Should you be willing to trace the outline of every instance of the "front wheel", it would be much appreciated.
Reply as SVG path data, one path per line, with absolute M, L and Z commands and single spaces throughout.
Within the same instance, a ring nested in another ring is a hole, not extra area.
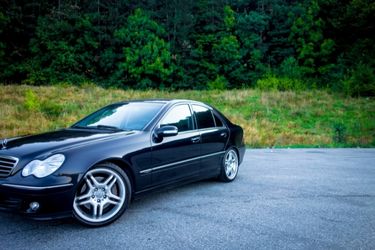
M 129 205 L 131 196 L 131 187 L 129 179 L 126 173 L 116 165 L 111 163 L 103 163 L 105 164 L 100 164 L 89 170 L 84 176 L 77 189 L 73 205 L 73 213 L 76 219 L 83 224 L 89 226 L 102 226 L 112 222 L 122 215 Z
M 236 177 L 238 173 L 239 163 L 238 155 L 235 149 L 231 148 L 226 151 L 226 152 L 224 156 L 221 168 L 221 173 L 218 179 L 224 182 L 229 182 L 233 181 Z

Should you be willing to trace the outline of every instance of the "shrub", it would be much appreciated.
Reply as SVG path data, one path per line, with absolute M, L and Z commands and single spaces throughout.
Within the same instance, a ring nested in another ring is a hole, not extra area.
M 36 95 L 31 89 L 27 89 L 26 93 L 25 91 L 25 96 L 24 105 L 27 110 L 35 112 L 38 111 L 40 111 L 41 104 Z
M 28 89 L 25 93 L 25 97 L 24 104 L 25 108 L 29 111 L 36 112 L 41 112 L 48 116 L 52 117 L 56 117 L 60 115 L 60 113 L 63 111 L 62 106 L 49 100 L 41 102 L 38 98 L 38 96 L 30 89 Z
M 278 68 L 279 74 L 281 76 L 293 79 L 302 79 L 303 75 L 303 71 L 301 67 L 298 64 L 297 60 L 293 57 L 288 57 L 281 63 L 279 69 Z
M 225 90 L 227 88 L 228 84 L 228 83 L 227 79 L 223 76 L 218 75 L 215 80 L 208 83 L 208 88 L 211 90 L 215 89 L 220 90 Z
M 46 115 L 50 117 L 58 117 L 61 113 L 63 110 L 61 106 L 61 105 L 58 104 L 51 101 L 44 101 L 41 106 L 41 111 Z
M 333 140 L 336 143 L 345 143 L 346 141 L 346 126 L 344 124 L 340 123 L 335 123 L 333 126 L 334 133 Z
M 256 88 L 260 89 L 261 90 L 278 90 L 282 91 L 289 90 L 304 90 L 305 86 L 303 82 L 299 79 L 295 79 L 287 77 L 278 77 L 272 74 L 267 74 L 262 78 L 257 80 L 256 84 Z
M 369 65 L 360 63 L 356 68 L 352 69 L 347 77 L 342 80 L 342 88 L 344 93 L 351 96 L 375 96 L 375 76 L 374 69 Z

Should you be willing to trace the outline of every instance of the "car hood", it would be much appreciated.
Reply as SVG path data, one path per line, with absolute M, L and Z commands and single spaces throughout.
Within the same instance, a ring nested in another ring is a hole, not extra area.
M 19 157 L 30 155 L 36 156 L 47 152 L 62 151 L 66 148 L 77 147 L 98 141 L 105 140 L 135 133 L 132 131 L 127 131 L 115 132 L 102 130 L 86 129 L 76 129 L 70 128 L 41 134 L 22 137 L 7 139 L 9 140 L 4 139 L 6 143 L 0 141 L 0 155 L 5 155 Z

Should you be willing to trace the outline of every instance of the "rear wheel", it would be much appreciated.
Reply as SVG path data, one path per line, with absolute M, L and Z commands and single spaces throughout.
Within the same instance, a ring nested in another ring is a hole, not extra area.
M 238 156 L 236 150 L 232 148 L 230 148 L 225 153 L 221 168 L 221 173 L 219 177 L 220 181 L 228 182 L 233 181 L 236 177 L 238 173 L 239 163 Z
M 111 163 L 104 163 L 96 166 L 89 170 L 84 176 L 77 189 L 73 205 L 73 213 L 76 219 L 85 225 L 92 226 L 102 226 L 112 222 L 122 215 L 129 205 L 131 196 L 131 187 L 129 179 L 126 173 L 116 165 Z

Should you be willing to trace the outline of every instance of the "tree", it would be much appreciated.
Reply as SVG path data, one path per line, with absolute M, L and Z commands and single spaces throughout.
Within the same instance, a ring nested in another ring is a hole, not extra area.
M 265 44 L 266 51 L 265 52 L 265 57 L 268 65 L 273 68 L 277 68 L 284 60 L 289 60 L 288 58 L 296 56 L 294 47 L 289 38 L 294 20 L 298 13 L 300 6 L 295 4 L 294 1 L 274 0 L 270 2 L 269 13 L 266 15 L 268 24 L 266 27 L 266 31 L 264 31 L 264 38 L 263 44 Z
M 247 79 L 249 85 L 250 85 L 263 75 L 267 67 L 265 66 L 264 61 L 264 56 L 268 48 L 265 46 L 263 41 L 269 21 L 269 17 L 265 14 L 260 12 L 254 11 L 238 13 L 238 20 L 236 24 L 236 34 L 238 35 L 240 43 L 240 51 L 245 69 L 246 75 L 244 75 L 244 79 Z
M 318 0 L 314 0 L 306 7 L 301 5 L 302 13 L 294 19 L 294 21 L 290 35 L 290 39 L 296 50 L 298 59 L 303 69 L 306 76 L 311 77 L 321 76 L 328 73 L 335 65 L 330 61 L 330 57 L 334 50 L 335 42 L 331 39 L 325 37 L 323 31 L 324 31 L 325 23 L 319 16 L 320 10 L 320 6 Z
M 123 49 L 123 57 L 115 74 L 115 78 L 123 85 L 139 88 L 153 88 L 165 86 L 170 84 L 169 77 L 172 73 L 174 69 L 169 43 L 164 38 L 166 34 L 164 28 L 154 21 L 141 9 L 136 9 L 132 15 L 128 17 L 127 24 L 115 32 L 115 36 Z
M 213 62 L 217 65 L 218 69 L 218 74 L 222 77 L 226 78 L 228 82 L 229 87 L 235 87 L 240 86 L 245 84 L 245 79 L 242 78 L 243 71 L 243 67 L 241 61 L 240 44 L 236 35 L 234 31 L 236 22 L 235 13 L 230 6 L 227 5 L 223 8 L 224 12 L 224 16 L 223 21 L 224 27 L 223 31 L 219 32 L 217 37 L 217 41 L 213 45 L 212 50 L 212 54 Z
M 6 47 L 6 43 L 4 41 L 0 40 L 0 68 L 3 69 L 7 66 L 5 62 Z M 9 20 L 8 19 L 4 14 L 4 13 L 0 11 L 0 36 L 1 38 L 4 34 L 4 29 L 6 26 Z
M 62 15 L 61 11 L 55 12 L 50 16 L 39 17 L 34 38 L 30 41 L 30 47 L 33 57 L 26 63 L 26 67 L 29 73 L 27 83 L 34 84 L 40 84 L 62 82 L 69 82 L 78 83 L 88 79 L 92 79 L 95 75 L 95 60 L 96 50 L 99 44 L 97 38 L 95 27 L 93 27 L 91 17 L 87 14 L 81 14 L 76 12 L 74 8 L 64 11 L 69 11 L 69 15 Z M 60 18 L 55 18 L 56 14 Z
M 260 79 L 269 76 L 293 79 L 304 85 L 313 82 L 320 86 L 329 86 L 333 89 L 349 93 L 346 86 L 353 86 L 352 94 L 369 95 L 373 90 L 371 79 L 375 65 L 375 27 L 372 22 L 375 5 L 373 0 L 266 0 L 244 1 L 210 0 L 139 1 L 135 0 L 86 1 L 70 0 L 2 0 L 0 4 L 0 82 L 15 83 L 43 84 L 63 81 L 78 83 L 89 80 L 102 85 L 138 88 L 155 88 L 164 87 L 194 89 L 252 86 Z
M 185 62 L 183 63 L 184 69 L 184 86 L 192 87 L 198 89 L 203 89 L 207 87 L 207 84 L 215 80 L 220 73 L 220 67 L 214 62 L 212 53 L 213 47 L 218 41 L 220 38 L 218 33 L 224 31 L 224 10 L 223 12 L 224 5 L 222 1 L 208 0 L 202 0 L 194 2 L 193 12 L 195 20 L 193 29 L 191 31 L 189 49 L 189 53 L 185 55 Z

